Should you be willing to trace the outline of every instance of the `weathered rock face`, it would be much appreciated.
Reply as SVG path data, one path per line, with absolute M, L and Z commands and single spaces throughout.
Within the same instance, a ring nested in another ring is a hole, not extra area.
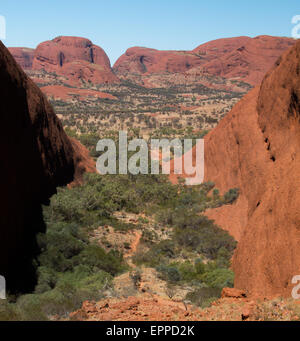
M 164 72 L 179 73 L 187 71 L 193 67 L 202 65 L 201 60 L 198 56 L 186 51 L 161 51 L 153 49 L 140 47 L 134 47 L 128 49 L 125 54 L 120 57 L 114 65 L 114 69 L 117 74 L 132 73 L 144 74 L 145 73 L 160 73 Z
M 35 49 L 26 48 L 12 47 L 13 48 L 9 48 L 10 53 L 11 53 L 17 62 L 24 70 L 29 69 L 33 68 L 32 67 L 34 56 Z
M 256 87 L 237 104 L 234 108 L 205 139 L 206 180 L 213 180 L 222 191 L 239 186 L 241 194 L 236 204 L 231 207 L 220 208 L 218 212 L 211 214 L 220 226 L 224 227 L 240 241 L 233 260 L 233 267 L 235 274 L 235 286 L 254 295 L 291 295 L 291 278 L 299 273 L 300 263 L 300 123 L 300 41 L 283 55 L 272 70 L 266 75 L 260 87 Z
M 114 74 L 111 68 L 109 59 L 103 49 L 95 45 L 88 39 L 76 37 L 65 37 L 61 36 L 49 41 L 44 42 L 39 45 L 35 51 L 32 69 L 35 70 L 39 70 L 43 69 L 49 72 L 54 72 L 60 75 L 64 75 L 75 84 L 77 84 L 81 81 L 90 82 L 94 84 L 118 82 L 118 78 Z
M 80 177 L 85 164 L 77 165 L 82 156 L 75 150 L 63 129 L 51 106 L 36 85 L 26 76 L 4 45 L 0 42 L 0 91 L 1 95 L 0 108 L 0 124 L 1 128 L 0 141 L 2 149 L 1 181 L 0 218 L 0 274 L 5 276 L 10 289 L 26 289 L 33 286 L 35 279 L 31 261 L 37 250 L 35 239 L 36 233 L 44 230 L 41 208 L 41 204 L 47 203 L 51 195 L 55 194 L 57 186 L 65 185 L 73 180 L 75 171 Z
M 133 74 L 138 74 L 144 77 L 154 74 L 160 73 L 164 74 L 171 73 L 185 73 L 187 79 L 195 74 L 209 74 L 229 78 L 233 78 L 254 85 L 258 84 L 262 79 L 264 75 L 272 66 L 278 57 L 294 43 L 294 39 L 265 36 L 260 36 L 255 38 L 245 37 L 240 37 L 215 40 L 202 45 L 191 51 L 162 51 L 139 47 L 130 48 L 118 59 L 113 68 L 118 76 L 125 78 Z
M 10 48 L 11 52 L 23 69 L 45 70 L 65 77 L 68 84 L 75 86 L 79 85 L 83 82 L 89 82 L 95 84 L 119 82 L 119 78 L 135 82 L 147 87 L 164 87 L 168 84 L 179 84 L 203 82 L 202 75 L 210 75 L 243 81 L 252 85 L 258 84 L 280 55 L 294 43 L 294 39 L 265 36 L 260 36 L 255 38 L 243 37 L 220 39 L 203 44 L 191 51 L 162 51 L 141 47 L 130 48 L 117 60 L 112 71 L 109 60 L 103 49 L 93 44 L 90 40 L 83 38 L 62 36 L 42 43 L 35 50 L 20 48 Z

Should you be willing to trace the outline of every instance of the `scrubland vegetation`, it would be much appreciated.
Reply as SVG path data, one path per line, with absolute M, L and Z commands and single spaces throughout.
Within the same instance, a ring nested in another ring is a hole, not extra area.
M 83 83 L 76 89 L 91 90 L 95 93 L 107 94 L 109 98 L 103 98 L 91 95 L 80 96 L 72 92 L 72 86 L 68 85 L 64 78 L 53 73 L 28 71 L 29 75 L 34 78 L 42 89 L 50 85 L 58 85 L 70 89 L 70 94 L 66 98 L 49 95 L 49 100 L 65 126 L 74 129 L 81 134 L 101 131 L 110 129 L 121 130 L 126 130 L 139 127 L 143 135 L 149 135 L 155 130 L 163 128 L 169 128 L 178 130 L 190 127 L 202 130 L 214 128 L 219 121 L 250 88 L 249 84 L 238 82 L 234 88 L 229 84 L 229 89 L 225 86 L 227 81 L 216 76 L 207 76 L 204 80 L 204 85 L 197 82 L 187 84 L 186 80 L 182 79 L 183 84 L 176 84 L 172 81 L 160 85 L 160 87 L 149 88 L 139 85 L 137 80 L 122 80 L 120 84 L 104 84 L 100 85 L 88 83 Z M 219 89 L 211 88 L 208 84 L 219 84 L 224 86 Z M 235 87 L 239 91 L 234 91 Z
M 44 217 L 47 227 L 47 232 L 37 236 L 41 252 L 36 262 L 37 272 L 37 284 L 33 293 L 17 296 L 10 296 L 7 302 L 0 303 L 0 320 L 43 320 L 50 319 L 57 315 L 64 316 L 80 307 L 83 301 L 89 299 L 97 300 L 105 296 L 105 291 L 112 288 L 112 279 L 123 272 L 130 271 L 129 266 L 124 260 L 122 254 L 115 250 L 106 251 L 97 243 L 89 239 L 89 233 L 95 229 L 108 224 L 118 230 L 127 231 L 137 227 L 119 220 L 112 214 L 117 211 L 133 212 L 137 214 L 143 213 L 150 217 L 154 217 L 158 229 L 171 228 L 170 240 L 155 241 L 147 230 L 143 229 L 144 241 L 149 250 L 143 254 L 137 253 L 134 259 L 135 263 L 148 265 L 157 269 L 163 278 L 171 284 L 186 283 L 194 283 L 198 289 L 213 288 L 214 298 L 222 287 L 232 285 L 233 275 L 228 268 L 235 245 L 233 238 L 209 221 L 202 213 L 206 208 L 215 207 L 232 202 L 232 196 L 221 196 L 215 191 L 212 195 L 207 194 L 215 186 L 211 183 L 189 188 L 182 185 L 172 185 L 165 176 L 141 175 L 137 176 L 127 175 L 110 175 L 86 174 L 84 185 L 73 188 L 59 188 L 57 194 L 52 197 L 50 205 L 44 208 Z M 187 260 L 182 262 L 177 259 L 186 253 Z M 147 219 L 141 219 L 142 226 L 147 225 Z

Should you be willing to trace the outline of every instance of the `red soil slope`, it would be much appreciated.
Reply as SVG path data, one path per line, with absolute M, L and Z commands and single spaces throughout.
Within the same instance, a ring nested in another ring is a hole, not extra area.
M 164 298 L 156 295 L 143 294 L 136 297 L 120 298 L 107 298 L 97 302 L 93 302 L 85 301 L 80 309 L 70 314 L 67 320 L 78 321 L 299 321 L 299 301 L 295 301 L 276 298 L 263 299 L 247 297 L 244 292 L 236 289 L 224 288 L 220 299 L 212 303 L 211 307 L 203 309 L 182 302 Z
M 63 86 L 55 85 L 50 85 L 48 86 L 42 87 L 42 89 L 41 89 L 45 95 L 49 98 L 59 99 L 67 101 L 72 99 L 75 96 L 79 96 L 79 100 L 83 100 L 90 97 L 90 98 L 107 99 L 116 100 L 118 99 L 114 96 L 110 94 L 94 90 L 86 89 L 71 88 Z

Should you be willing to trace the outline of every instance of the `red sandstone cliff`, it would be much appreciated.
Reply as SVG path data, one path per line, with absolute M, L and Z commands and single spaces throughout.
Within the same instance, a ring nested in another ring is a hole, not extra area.
M 241 193 L 236 205 L 223 207 L 217 211 L 209 212 L 209 216 L 215 218 L 219 225 L 230 231 L 239 241 L 233 260 L 233 267 L 235 274 L 235 286 L 257 295 L 291 294 L 291 278 L 299 273 L 300 264 L 300 100 L 300 41 L 282 56 L 271 71 L 266 75 L 260 87 L 256 87 L 237 104 L 234 108 L 205 139 L 206 180 L 214 181 L 217 187 L 224 191 L 239 186 Z
M 74 180 L 74 173 L 80 177 L 85 169 L 85 162 L 78 147 L 74 148 L 62 127 L 51 106 L 39 89 L 24 73 L 4 45 L 0 42 L 0 122 L 1 132 L 0 136 L 1 154 L 1 162 L 0 237 L 0 274 L 5 276 L 10 289 L 32 287 L 34 279 L 31 264 L 31 259 L 37 251 L 35 240 L 36 232 L 44 230 L 43 221 L 41 213 L 41 204 L 47 203 L 51 195 L 55 194 L 57 186 L 64 185 Z

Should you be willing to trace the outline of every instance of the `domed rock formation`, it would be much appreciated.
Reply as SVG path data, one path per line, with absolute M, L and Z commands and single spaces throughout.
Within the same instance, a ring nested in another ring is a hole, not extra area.
M 254 85 L 258 84 L 280 55 L 294 43 L 294 39 L 268 36 L 259 36 L 255 38 L 243 37 L 220 39 L 203 44 L 191 51 L 164 51 L 141 47 L 130 48 L 117 60 L 112 71 L 109 60 L 103 49 L 95 45 L 89 40 L 84 38 L 63 36 L 41 43 L 36 50 L 21 48 L 9 48 L 12 54 L 23 69 L 44 70 L 66 77 L 65 82 L 75 86 L 81 85 L 82 82 L 95 84 L 119 82 L 119 78 L 132 81 L 148 87 L 163 87 L 167 84 L 173 84 L 190 82 L 194 83 L 200 80 L 202 75 L 211 75 L 244 82 Z M 153 75 L 159 75 L 160 78 L 151 79 Z
M 235 274 L 235 286 L 254 295 L 291 295 L 291 279 L 299 273 L 300 261 L 300 121 L 300 41 L 279 59 L 274 67 L 265 77 L 262 84 L 247 94 L 205 139 L 205 179 L 215 181 L 216 187 L 224 191 L 237 186 L 241 191 L 236 204 L 219 208 L 217 212 L 212 212 L 209 217 L 214 217 L 219 225 L 231 232 L 239 241 L 233 260 L 233 267 Z
M 165 72 L 178 73 L 187 71 L 193 67 L 201 65 L 201 60 L 193 54 L 186 51 L 161 51 L 153 49 L 140 47 L 134 47 L 128 49 L 125 54 L 120 57 L 115 63 L 114 68 L 117 74 L 134 73 L 138 73 L 142 74 L 147 73 L 160 73 Z
M 286 38 L 266 36 L 259 36 L 255 38 L 245 37 L 240 37 L 215 40 L 202 45 L 191 51 L 161 51 L 153 49 L 138 47 L 134 47 L 129 49 L 118 59 L 113 68 L 116 73 L 119 77 L 128 78 L 133 74 L 141 75 L 142 79 L 152 74 L 185 73 L 187 78 L 192 78 L 193 74 L 208 74 L 236 80 L 246 82 L 252 85 L 258 84 L 262 79 L 264 75 L 272 66 L 278 57 L 286 50 L 293 45 L 294 40 L 290 38 Z M 147 85 L 148 78 L 143 82 Z
M 6 277 L 7 283 L 10 290 L 31 289 L 35 280 L 32 259 L 38 251 L 35 239 L 36 234 L 45 229 L 42 216 L 41 204 L 47 204 L 49 199 L 56 191 L 56 187 L 67 184 L 74 180 L 74 174 L 81 176 L 85 168 L 85 162 L 78 148 L 74 149 L 71 142 L 65 133 L 51 106 L 38 88 L 26 75 L 20 68 L 4 45 L 0 43 L 0 90 L 1 95 L 0 108 L 1 113 L 0 118 L 1 127 L 0 142 L 2 147 L 0 216 L 0 274 Z
M 60 75 L 64 75 L 75 84 L 81 83 L 79 81 L 91 82 L 94 84 L 109 83 L 118 82 L 118 79 L 113 72 L 111 68 L 109 59 L 103 49 L 95 45 L 88 39 L 76 37 L 66 37 L 62 36 L 49 41 L 44 42 L 39 45 L 35 51 L 32 69 L 35 70 L 39 70 L 43 69 L 49 72 L 54 72 Z

